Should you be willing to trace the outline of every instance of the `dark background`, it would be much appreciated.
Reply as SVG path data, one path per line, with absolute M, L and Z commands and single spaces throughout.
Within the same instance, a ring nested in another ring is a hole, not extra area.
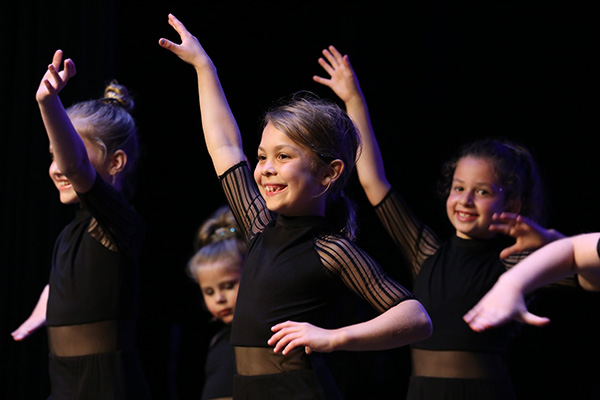
M 196 285 L 187 278 L 183 269 L 192 252 L 192 238 L 197 227 L 224 199 L 202 139 L 194 69 L 156 44 L 160 37 L 180 40 L 166 20 L 171 11 L 197 36 L 215 63 L 244 137 L 248 156 L 253 161 L 259 132 L 259 115 L 276 99 L 299 90 L 311 90 L 322 96 L 335 98 L 328 88 L 312 83 L 312 75 L 324 73 L 316 60 L 329 43 L 350 56 L 366 95 L 390 179 L 425 221 L 442 232 L 449 232 L 443 206 L 433 194 L 441 164 L 465 141 L 488 136 L 505 136 L 528 146 L 538 160 L 546 183 L 549 225 L 568 235 L 600 229 L 598 210 L 598 36 L 596 14 L 583 5 L 507 2 L 464 7 L 438 2 L 421 2 L 419 6 L 383 6 L 374 1 L 357 3 L 341 2 L 252 3 L 241 6 L 227 2 L 169 2 L 169 6 L 129 1 L 103 0 L 50 2 L 33 0 L 4 4 L 1 13 L 2 57 L 0 65 L 2 172 L 0 263 L 0 399 L 45 399 L 48 395 L 46 335 L 42 329 L 20 344 L 12 341 L 10 334 L 31 312 L 48 278 L 50 253 L 57 233 L 73 216 L 73 208 L 61 205 L 47 173 L 49 165 L 48 143 L 33 95 L 57 47 L 76 62 L 78 74 L 61 94 L 64 104 L 100 97 L 105 83 L 114 77 L 131 89 L 137 102 L 135 114 L 144 151 L 134 203 L 148 222 L 148 239 L 143 261 L 143 293 L 139 337 L 142 359 L 156 399 L 196 399 L 201 388 L 203 359 L 210 330 Z M 536 310 L 552 317 L 552 326 L 542 329 L 526 328 L 510 350 L 516 385 L 522 398 L 566 395 L 570 398 L 587 398 L 585 391 L 599 384 L 598 295 L 570 291 L 544 293 Z M 403 398 L 409 370 L 406 348 L 355 361 L 360 371 L 378 371 L 375 378 L 345 380 L 357 398 L 382 397 Z M 406 286 L 411 285 L 399 269 L 399 256 L 382 230 L 354 179 L 348 192 L 359 203 L 362 232 L 359 243 Z

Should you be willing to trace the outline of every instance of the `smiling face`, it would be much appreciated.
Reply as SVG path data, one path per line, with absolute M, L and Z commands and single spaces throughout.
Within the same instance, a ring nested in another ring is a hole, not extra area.
M 288 216 L 313 215 L 324 215 L 326 196 L 319 195 L 326 189 L 329 178 L 325 178 L 325 167 L 320 167 L 315 171 L 313 157 L 310 151 L 294 142 L 289 137 L 269 123 L 264 129 L 258 151 L 258 162 L 254 172 L 254 178 L 269 210 Z
M 230 324 L 233 319 L 238 291 L 241 272 L 238 259 L 226 257 L 216 261 L 203 263 L 196 271 L 196 278 L 200 285 L 205 304 L 211 315 L 226 324 Z
M 466 157 L 457 162 L 451 189 L 446 203 L 446 207 L 449 220 L 455 228 L 457 236 L 465 239 L 482 238 L 489 238 L 495 235 L 488 230 L 492 220 L 492 215 L 506 210 L 506 202 L 501 185 L 496 175 L 493 164 L 490 160 L 482 158 Z
M 71 204 L 78 203 L 79 199 L 69 180 L 62 172 L 56 163 L 53 159 L 49 169 L 49 175 L 59 192 L 59 197 L 62 204 Z M 108 171 L 109 166 L 103 151 L 98 145 L 85 138 L 81 137 L 86 148 L 90 161 L 97 172 L 106 180 L 110 183 L 110 174 Z M 50 148 L 50 153 L 53 154 L 52 148 Z

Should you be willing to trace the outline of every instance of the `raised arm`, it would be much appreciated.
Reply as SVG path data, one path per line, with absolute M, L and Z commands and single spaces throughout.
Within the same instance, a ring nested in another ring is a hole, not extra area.
M 215 66 L 199 42 L 174 15 L 169 14 L 168 21 L 181 38 L 181 44 L 176 44 L 169 40 L 162 38 L 158 41 L 160 46 L 171 51 L 184 61 L 192 65 L 195 69 L 197 74 L 200 109 L 203 128 L 207 147 L 217 174 L 220 175 L 239 162 L 245 160 L 241 138 L 238 127 L 230 108 L 219 80 Z
M 550 321 L 546 318 L 538 317 L 528 312 L 524 300 L 524 296 L 538 288 L 576 274 L 583 288 L 589 290 L 600 291 L 600 258 L 598 254 L 598 243 L 600 239 L 600 233 L 589 233 L 557 240 L 539 249 L 501 276 L 496 284 L 464 318 L 474 331 L 482 331 L 503 324 L 513 319 L 519 321 L 534 325 L 544 325 Z
M 342 55 L 333 45 L 323 51 L 324 58 L 319 58 L 319 63 L 329 75 L 329 79 L 317 76 L 312 77 L 315 81 L 331 88 L 344 103 L 347 111 L 357 127 L 360 133 L 362 144 L 362 151 L 357 164 L 357 169 L 359 180 L 367 197 L 372 205 L 378 204 L 384 197 L 390 189 L 390 185 L 386 177 L 381 153 L 372 126 L 367 104 L 354 71 L 347 55 Z
M 66 85 L 68 80 L 74 76 L 76 72 L 75 65 L 71 59 L 66 59 L 63 64 L 63 70 L 60 70 L 63 54 L 62 50 L 57 50 L 40 84 L 36 94 L 36 98 L 50 143 L 51 150 L 55 161 L 62 174 L 66 176 L 75 190 L 81 193 L 85 193 L 92 187 L 96 174 L 93 166 L 90 161 L 85 145 L 69 118 L 59 97 L 59 93 Z

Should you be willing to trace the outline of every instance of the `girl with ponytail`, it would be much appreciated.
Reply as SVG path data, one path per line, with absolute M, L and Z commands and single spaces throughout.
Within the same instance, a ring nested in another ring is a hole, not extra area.
M 340 350 L 382 350 L 401 346 L 426 338 L 432 332 L 429 317 L 410 292 L 389 277 L 380 266 L 351 240 L 354 232 L 347 222 L 351 214 L 345 211 L 343 218 L 332 218 L 328 211 L 343 204 L 342 191 L 356 161 L 359 145 L 358 134 L 347 114 L 338 107 L 320 100 L 296 96 L 268 111 L 257 155 L 257 164 L 253 174 L 245 157 L 239 131 L 224 94 L 214 65 L 196 38 L 173 16 L 169 14 L 169 23 L 181 37 L 181 45 L 161 38 L 159 44 L 193 66 L 197 74 L 201 116 L 205 141 L 227 199 L 248 244 L 248 252 L 244 262 L 230 339 L 235 351 L 236 367 L 234 399 L 334 399 L 340 397 L 322 353 Z M 381 314 L 373 319 L 356 324 L 344 326 L 335 322 L 340 291 L 349 289 L 369 303 Z

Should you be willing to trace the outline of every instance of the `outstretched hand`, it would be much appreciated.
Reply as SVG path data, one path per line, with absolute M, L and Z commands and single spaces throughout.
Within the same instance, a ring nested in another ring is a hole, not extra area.
M 296 347 L 304 346 L 307 355 L 314 351 L 319 352 L 330 352 L 334 350 L 330 338 L 331 331 L 317 327 L 308 323 L 304 323 L 288 321 L 274 326 L 270 329 L 275 333 L 267 342 L 269 346 L 274 346 L 274 352 L 279 353 L 286 354 Z
M 546 229 L 528 218 L 514 213 L 504 212 L 500 214 L 494 214 L 492 219 L 493 221 L 490 227 L 490 231 L 501 233 L 512 237 L 516 239 L 515 244 L 503 250 L 500 254 L 500 258 L 504 259 L 513 254 L 525 251 L 532 251 L 537 249 L 548 243 L 564 236 L 558 232 L 552 229 Z
M 212 62 L 195 36 L 194 37 L 174 15 L 170 14 L 168 16 L 168 22 L 175 30 L 179 35 L 181 40 L 181 44 L 177 44 L 167 39 L 163 38 L 159 39 L 159 45 L 175 54 L 181 59 L 197 68 L 208 65 L 212 65 Z
M 314 75 L 313 80 L 318 83 L 325 85 L 332 89 L 340 99 L 346 103 L 354 96 L 360 93 L 360 87 L 347 55 L 343 55 L 333 46 L 329 46 L 328 49 L 324 49 L 322 52 L 325 58 L 319 58 L 318 62 L 330 76 L 329 79 Z
M 467 313 L 463 318 L 473 330 L 479 332 L 505 324 L 512 320 L 536 326 L 542 326 L 547 325 L 550 321 L 548 318 L 535 315 L 528 311 L 523 294 L 518 289 L 509 286 L 506 282 L 498 281 L 494 287 Z
M 60 91 L 66 86 L 68 80 L 77 74 L 74 62 L 70 59 L 64 60 L 63 66 L 63 70 L 59 70 L 62 61 L 63 51 L 59 49 L 54 54 L 52 62 L 48 67 L 48 69 L 44 75 L 36 94 L 36 100 L 41 103 L 53 97 L 57 96 Z

